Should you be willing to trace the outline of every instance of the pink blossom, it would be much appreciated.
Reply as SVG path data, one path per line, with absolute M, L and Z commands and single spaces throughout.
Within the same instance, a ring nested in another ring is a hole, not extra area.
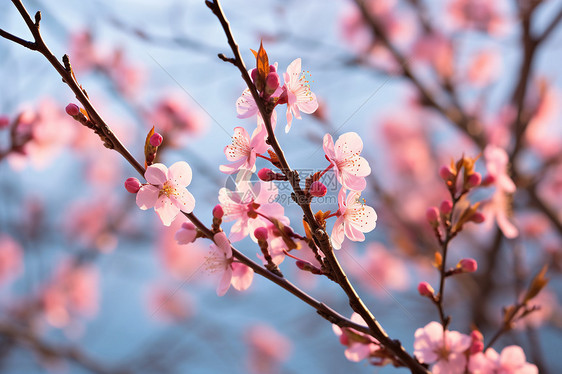
M 237 99 L 236 104 L 237 113 L 238 113 L 237 117 L 241 119 L 252 117 L 258 113 L 258 107 L 249 89 L 245 89 L 240 97 Z
M 470 356 L 470 361 L 468 367 L 471 374 L 538 374 L 538 368 L 534 365 L 526 362 L 526 358 L 523 349 L 518 346 L 513 345 L 504 348 L 500 355 L 492 348 L 487 349 L 485 353 L 480 352 L 474 355 Z
M 174 146 L 185 145 L 184 140 L 191 140 L 196 136 L 201 134 L 206 130 L 207 126 L 206 120 L 200 111 L 198 111 L 186 104 L 182 93 L 173 93 L 162 98 L 156 103 L 155 108 L 149 115 L 150 123 L 157 124 L 158 128 Z M 170 132 L 175 135 L 170 136 Z
M 191 213 L 195 204 L 195 200 L 191 193 L 185 189 L 191 182 L 192 174 L 191 169 L 187 162 L 181 161 L 175 163 L 168 169 L 165 165 L 158 163 L 152 165 L 148 167 L 145 173 L 145 177 L 148 183 L 142 187 L 137 194 L 136 202 L 140 209 L 145 210 L 153 207 L 165 226 L 169 226 L 176 217 L 180 210 L 186 213 Z
M 231 246 L 224 232 L 219 232 L 213 237 L 214 242 L 211 246 L 211 253 L 207 260 L 207 267 L 211 272 L 221 272 L 221 279 L 217 288 L 217 296 L 224 296 L 231 285 L 237 290 L 242 291 L 248 288 L 252 282 L 254 273 L 252 269 L 245 265 L 234 261 Z
M 340 249 L 345 235 L 352 241 L 365 241 L 364 233 L 370 232 L 375 228 L 376 224 L 377 215 L 374 209 L 362 203 L 360 199 L 361 193 L 352 191 L 346 196 L 346 191 L 342 188 L 339 193 L 338 198 L 339 211 L 338 212 L 339 217 L 337 219 L 332 230 L 331 239 L 332 244 L 335 249 Z
M 455 331 L 443 331 L 443 327 L 440 323 L 433 321 L 428 324 L 423 328 L 417 329 L 415 333 L 414 350 L 414 354 L 421 363 L 430 364 L 434 364 L 432 370 L 433 374 L 464 374 L 467 363 L 465 352 L 471 345 L 471 337 Z
M 515 185 L 508 174 L 508 167 L 509 159 L 507 153 L 501 148 L 489 144 L 484 150 L 484 156 L 488 173 L 487 180 L 492 180 L 496 189 L 491 200 L 485 207 L 485 211 L 489 216 L 494 217 L 498 226 L 507 238 L 513 238 L 519 235 L 519 230 L 508 220 L 508 195 L 514 193 L 516 189 Z M 489 219 L 490 223 L 493 220 Z
M 0 284 L 5 284 L 23 271 L 23 250 L 19 243 L 18 243 L 12 238 L 6 234 L 0 233 Z
M 363 147 L 363 143 L 359 135 L 353 132 L 349 132 L 340 136 L 334 146 L 333 137 L 329 134 L 325 134 L 323 142 L 323 147 L 327 158 L 334 167 L 337 179 L 342 184 L 344 188 L 354 191 L 361 191 L 365 189 L 366 185 L 365 177 L 371 173 L 371 169 L 366 159 L 360 156 Z
M 473 29 L 486 32 L 497 35 L 505 32 L 506 28 L 506 21 L 502 15 L 506 1 L 501 1 L 489 2 L 485 0 L 452 0 L 449 4 L 447 11 L 448 21 L 454 28 L 460 28 Z
M 286 73 L 284 73 L 284 79 L 285 83 L 283 89 L 287 96 L 287 110 L 286 114 L 287 122 L 285 130 L 287 133 L 290 129 L 293 117 L 301 120 L 300 111 L 309 114 L 313 113 L 318 107 L 318 103 L 315 95 L 310 89 L 310 83 L 303 72 L 301 75 L 301 59 L 297 57 L 288 67 Z
M 473 58 L 468 68 L 467 74 L 467 78 L 470 83 L 478 87 L 483 87 L 488 85 L 494 81 L 500 74 L 499 74 L 502 67 L 501 63 L 502 61 L 499 52 L 492 50 L 484 50 L 478 52 Z
M 292 345 L 290 340 L 268 325 L 254 325 L 249 328 L 245 334 L 245 339 L 247 342 L 250 350 L 249 357 L 249 365 L 252 372 L 257 374 L 266 373 L 276 373 L 279 365 L 282 361 L 286 360 L 291 352 Z
M 538 98 L 537 103 L 530 104 L 534 107 L 533 115 L 529 122 L 525 135 L 526 140 L 530 147 L 539 155 L 544 158 L 554 157 L 559 151 L 561 146 L 560 116 L 561 112 L 559 104 L 562 99 L 562 95 L 560 91 L 544 82 L 541 82 L 535 94 Z
M 341 328 L 333 323 L 332 327 L 334 332 L 339 338 L 341 344 L 347 346 L 345 353 L 345 357 L 352 362 L 358 362 L 369 357 L 381 348 L 378 341 L 372 337 L 368 335 L 351 328 Z M 363 326 L 367 326 L 363 318 L 358 313 L 353 313 L 351 317 L 351 321 Z
M 255 164 L 257 155 L 264 153 L 270 146 L 265 141 L 267 135 L 264 130 L 260 131 L 256 130 L 253 134 L 251 140 L 247 131 L 241 127 L 235 127 L 232 139 L 232 144 L 225 147 L 224 152 L 228 160 L 233 162 L 232 164 L 220 166 L 220 171 L 228 174 L 232 174 L 242 169 L 249 170 L 254 172 L 256 168 Z
M 230 231 L 230 240 L 234 241 L 238 241 L 249 235 L 253 235 L 256 228 L 261 227 L 267 227 L 271 222 L 263 216 L 279 219 L 283 224 L 289 224 L 288 218 L 284 217 L 284 207 L 274 201 L 278 194 L 277 188 L 274 183 L 259 182 L 252 184 L 243 178 L 249 177 L 250 173 L 238 173 L 237 188 L 233 191 L 223 188 L 219 190 L 219 200 L 224 212 L 224 222 L 236 221 Z
M 48 322 L 52 325 L 59 328 L 68 325 L 73 317 L 80 316 L 92 316 L 97 312 L 98 304 L 98 286 L 99 278 L 96 269 L 88 265 L 79 265 L 69 262 L 63 262 L 61 267 L 57 271 L 52 281 L 48 284 L 42 294 L 42 298 L 45 316 Z

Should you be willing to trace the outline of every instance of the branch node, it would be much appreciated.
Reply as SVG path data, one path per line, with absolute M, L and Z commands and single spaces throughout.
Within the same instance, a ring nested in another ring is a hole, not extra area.
M 35 15 L 35 25 L 38 30 L 40 26 L 41 16 L 41 12 L 39 11 L 37 11 Z

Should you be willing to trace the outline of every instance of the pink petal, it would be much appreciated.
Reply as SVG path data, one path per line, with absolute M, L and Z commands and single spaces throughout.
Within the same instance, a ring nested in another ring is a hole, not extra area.
M 516 345 L 512 345 L 504 348 L 501 353 L 500 358 L 500 366 L 504 368 L 511 368 L 515 369 L 523 366 L 526 362 L 525 354 L 522 348 Z
M 377 215 L 375 211 L 371 206 L 363 205 L 361 209 L 354 214 L 354 219 L 352 225 L 364 233 L 372 231 L 376 226 Z
M 242 158 L 235 162 L 230 164 L 222 165 L 219 166 L 219 170 L 224 173 L 227 174 L 233 174 L 239 171 L 247 162 L 246 158 Z
M 136 202 L 140 209 L 144 210 L 152 208 L 156 203 L 159 193 L 160 189 L 152 185 L 145 185 L 140 188 L 137 194 L 136 198 Z
M 228 290 L 230 286 L 232 277 L 232 270 L 229 266 L 224 272 L 219 283 L 216 291 L 218 296 L 224 296 Z
M 238 115 L 237 117 L 242 119 L 251 117 L 257 113 L 258 113 L 258 108 L 253 97 L 247 88 L 238 99 L 236 102 L 236 106 Z
M 302 95 L 305 97 L 299 97 L 298 104 L 297 102 L 298 107 L 301 111 L 305 113 L 310 114 L 314 112 L 318 109 L 318 102 L 316 96 L 313 92 L 309 92 L 309 94 L 307 95 Z
M 171 199 L 175 206 L 185 213 L 190 213 L 193 211 L 195 204 L 195 199 L 189 191 L 185 189 L 176 190 L 176 195 L 171 197 Z
M 335 155 L 333 138 L 330 134 L 326 134 L 323 139 L 323 148 L 326 155 L 331 161 L 335 159 Z
M 180 210 L 169 198 L 165 196 L 161 196 L 157 201 L 155 205 L 155 210 L 162 222 L 164 226 L 170 226 L 171 222 L 176 218 Z
M 357 133 L 353 132 L 349 132 L 341 135 L 338 139 L 335 144 L 336 154 L 338 157 L 342 157 L 346 158 L 353 154 L 357 153 L 361 153 L 363 147 L 363 143 L 361 137 Z
M 299 80 L 301 72 L 301 58 L 298 58 L 293 61 L 290 64 L 287 68 L 286 73 L 287 75 L 284 74 L 285 83 L 292 89 L 293 89 L 299 84 Z
M 346 172 L 343 172 L 340 174 L 342 178 L 341 182 L 343 187 L 352 191 L 363 191 L 366 187 L 366 181 L 364 177 L 356 176 Z
M 269 146 L 266 142 L 267 136 L 267 132 L 264 126 L 261 130 L 262 131 L 254 132 L 250 143 L 250 147 L 254 150 L 253 151 L 259 154 L 264 153 L 269 147 Z
M 231 282 L 233 287 L 238 291 L 242 291 L 248 289 L 251 284 L 253 280 L 254 272 L 252 269 L 245 265 L 237 262 L 233 262 L 232 265 L 233 273 Z
M 371 344 L 352 343 L 349 348 L 345 352 L 345 357 L 349 360 L 353 362 L 358 362 L 364 359 L 369 357 L 371 352 Z
M 226 258 L 231 258 L 232 256 L 232 251 L 230 243 L 224 232 L 220 232 L 216 234 L 215 234 L 213 238 L 214 241 L 219 249 L 225 254 Z
M 344 224 L 344 228 L 345 236 L 347 236 L 350 240 L 354 241 L 358 241 L 360 242 L 365 240 L 365 237 L 363 233 L 352 225 L 350 224 Z
M 178 187 L 182 188 L 187 187 L 190 183 L 192 179 L 192 172 L 191 168 L 187 162 L 183 161 L 180 161 L 175 163 L 169 168 L 168 173 L 168 178 Z
M 343 216 L 340 216 L 336 221 L 332 230 L 331 237 L 332 246 L 336 249 L 340 249 L 342 243 L 344 239 L 344 220 Z
M 163 185 L 167 181 L 168 177 L 168 168 L 164 165 L 160 163 L 156 163 L 148 167 L 145 173 L 145 178 L 148 183 L 156 185 Z

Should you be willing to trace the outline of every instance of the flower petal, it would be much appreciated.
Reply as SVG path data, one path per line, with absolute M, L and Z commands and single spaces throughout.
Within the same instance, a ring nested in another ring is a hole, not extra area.
M 213 238 L 214 241 L 219 249 L 223 252 L 227 259 L 232 257 L 232 251 L 230 243 L 224 232 L 220 232 L 216 234 L 215 234 Z
M 188 163 L 184 161 L 180 161 L 175 163 L 169 168 L 168 173 L 168 178 L 178 187 L 182 188 L 187 187 L 190 183 L 192 179 L 192 170 Z
M 195 198 L 187 189 L 183 188 L 176 190 L 176 195 L 171 197 L 170 198 L 176 207 L 180 210 L 186 213 L 190 213 L 193 211 L 195 204 Z
M 253 280 L 254 272 L 252 269 L 245 265 L 237 262 L 232 262 L 232 277 L 231 284 L 236 290 L 241 291 L 248 289 L 251 284 Z
M 152 208 L 156 204 L 158 197 L 160 189 L 158 187 L 151 185 L 143 185 L 138 192 L 136 198 L 136 202 L 140 209 L 145 210 Z
M 165 196 L 161 196 L 157 201 L 154 208 L 156 212 L 160 218 L 164 226 L 170 226 L 171 222 L 176 218 L 180 210 L 172 201 L 172 200 Z
M 254 99 L 249 90 L 247 89 L 243 91 L 241 96 L 237 99 L 236 104 L 237 113 L 238 113 L 237 117 L 241 119 L 251 117 L 257 113 L 258 113 L 258 108 Z
M 219 297 L 224 296 L 228 290 L 230 286 L 232 278 L 232 270 L 229 265 L 225 270 L 218 285 L 216 292 Z
M 147 168 L 144 176 L 148 183 L 156 185 L 163 185 L 167 181 L 168 177 L 168 168 L 164 165 L 160 163 L 155 163 Z

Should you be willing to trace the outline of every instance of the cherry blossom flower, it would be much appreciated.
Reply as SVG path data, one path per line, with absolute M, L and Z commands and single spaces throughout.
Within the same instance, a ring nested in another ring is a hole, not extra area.
M 513 238 L 519 235 L 519 230 L 508 220 L 508 195 L 515 193 L 516 187 L 507 172 L 509 159 L 507 153 L 501 148 L 489 144 L 484 151 L 484 157 L 486 161 L 486 165 L 488 172 L 487 180 L 492 180 L 496 190 L 491 200 L 485 207 L 485 211 L 487 216 L 495 217 L 498 226 L 503 233 L 508 238 Z
M 256 168 L 255 164 L 257 155 L 261 154 L 267 150 L 269 146 L 265 141 L 267 134 L 264 127 L 261 132 L 256 129 L 251 138 L 246 130 L 241 127 L 235 127 L 232 139 L 232 144 L 225 147 L 224 152 L 229 161 L 234 161 L 232 164 L 220 166 L 220 171 L 228 174 L 232 174 L 242 169 L 249 170 L 254 172 Z
M 365 241 L 364 233 L 372 231 L 376 225 L 377 214 L 373 208 L 366 205 L 360 200 L 361 193 L 352 191 L 346 196 L 346 191 L 342 188 L 339 193 L 338 198 L 338 203 L 339 207 L 338 214 L 339 215 L 334 225 L 331 236 L 331 240 L 332 244 L 335 249 L 340 249 L 345 235 L 352 241 Z
M 315 95 L 310 89 L 310 84 L 305 75 L 301 73 L 301 59 L 297 57 L 288 67 L 286 73 L 284 73 L 284 79 L 285 83 L 283 87 L 284 91 L 282 95 L 286 93 L 287 97 L 287 110 L 286 114 L 287 120 L 285 131 L 289 133 L 293 117 L 301 120 L 300 111 L 309 114 L 313 113 L 318 107 L 318 102 Z
M 274 201 L 278 194 L 277 188 L 274 183 L 258 182 L 253 184 L 244 179 L 252 174 L 248 172 L 242 172 L 238 174 L 236 190 L 232 191 L 226 188 L 219 189 L 219 200 L 224 212 L 223 220 L 226 222 L 232 221 L 236 221 L 230 231 L 230 241 L 239 241 L 250 234 L 255 242 L 253 235 L 256 228 L 261 227 L 266 227 L 272 223 L 263 216 L 279 219 L 283 224 L 289 225 L 289 220 L 284 215 L 284 207 Z
M 467 363 L 465 352 L 471 345 L 471 337 L 455 331 L 443 331 L 443 327 L 440 323 L 433 321 L 428 324 L 423 328 L 417 329 L 415 333 L 414 350 L 414 354 L 421 363 L 430 364 L 434 364 L 432 370 L 433 374 L 464 374 Z
M 332 327 L 334 332 L 339 338 L 341 344 L 346 346 L 345 357 L 352 362 L 358 362 L 371 357 L 371 358 L 376 357 L 377 351 L 381 350 L 380 343 L 375 338 L 351 328 L 341 328 L 333 323 Z M 363 318 L 359 314 L 353 313 L 351 317 L 351 321 L 360 325 L 367 326 Z M 374 363 L 381 366 L 387 363 L 383 357 L 378 357 Z
M 140 209 L 145 210 L 153 207 L 165 226 L 169 226 L 176 217 L 180 210 L 186 213 L 191 213 L 195 204 L 195 200 L 192 194 L 185 188 L 191 183 L 192 173 L 190 166 L 184 161 L 174 163 L 169 169 L 165 165 L 158 163 L 152 165 L 148 167 L 145 173 L 145 178 L 149 184 L 143 185 L 137 194 L 136 201 Z
M 0 284 L 3 285 L 21 273 L 23 269 L 23 250 L 20 245 L 11 237 L 6 234 L 0 233 Z
M 222 272 L 221 279 L 217 288 L 217 295 L 221 296 L 225 295 L 231 284 L 236 289 L 240 291 L 246 290 L 252 283 L 254 273 L 252 269 L 245 265 L 234 261 L 230 244 L 224 232 L 220 232 L 214 235 L 214 242 L 211 246 L 211 253 L 207 260 L 207 268 L 213 272 Z
M 249 347 L 249 353 L 248 362 L 252 373 L 277 373 L 281 362 L 287 359 L 290 353 L 292 348 L 290 340 L 268 325 L 261 325 L 255 325 L 250 327 L 245 334 L 245 339 Z
M 481 352 L 471 356 L 468 367 L 471 374 L 538 374 L 538 368 L 534 365 L 526 362 L 526 358 L 523 349 L 518 346 L 513 345 L 504 348 L 500 355 L 492 348 L 487 349 L 485 353 Z
M 365 177 L 371 173 L 371 169 L 366 159 L 360 156 L 363 147 L 363 143 L 359 135 L 354 132 L 349 132 L 340 136 L 334 146 L 333 137 L 329 134 L 325 135 L 323 141 L 323 148 L 327 158 L 334 167 L 337 179 L 342 184 L 344 188 L 354 191 L 361 191 L 365 189 L 366 185 Z
M 258 107 L 249 89 L 245 89 L 240 97 L 237 99 L 236 104 L 237 113 L 238 113 L 237 117 L 241 119 L 248 118 L 258 114 Z

